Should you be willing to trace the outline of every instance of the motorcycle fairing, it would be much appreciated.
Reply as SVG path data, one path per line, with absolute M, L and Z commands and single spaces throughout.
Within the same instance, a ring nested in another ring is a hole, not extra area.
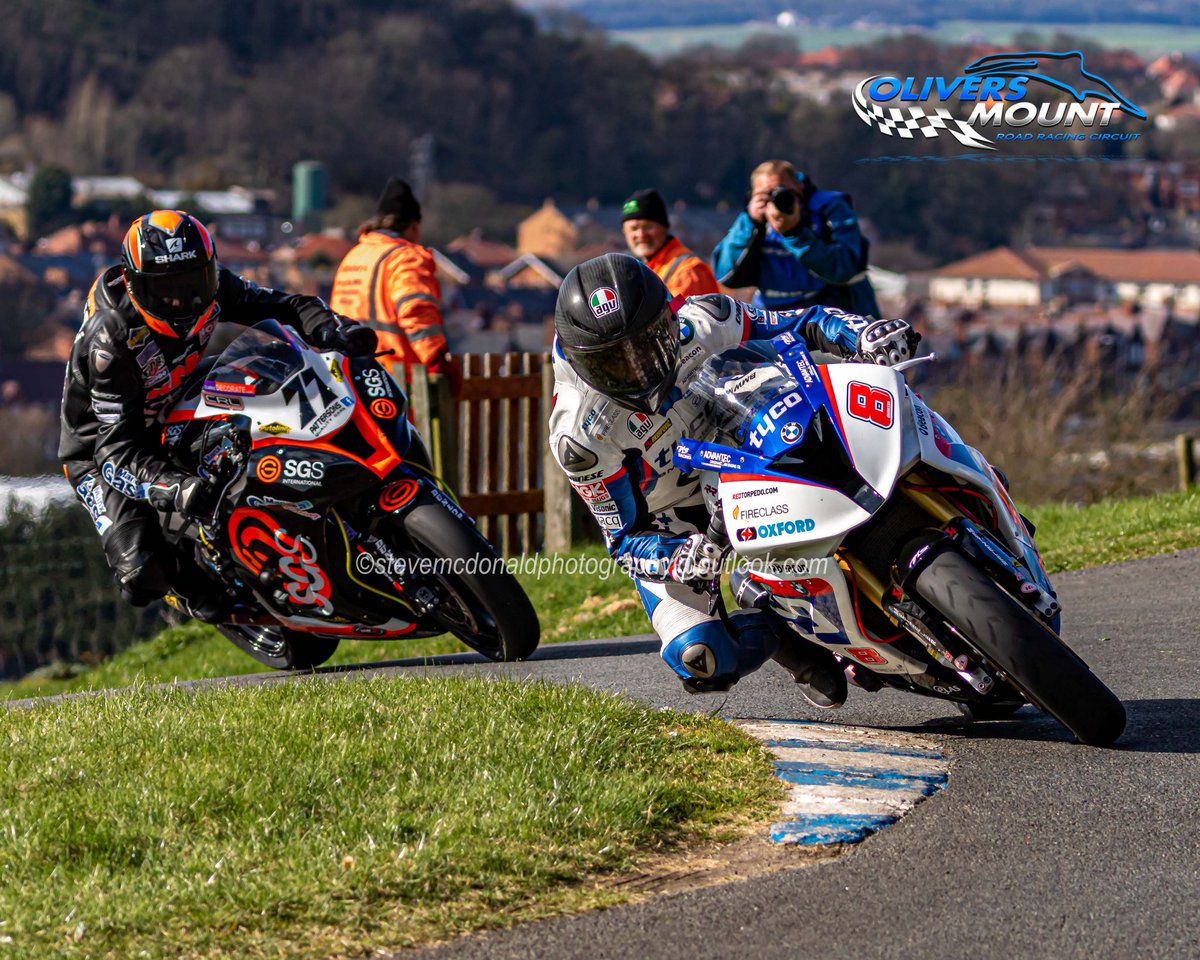
M 884 501 L 891 495 L 900 474 L 902 459 L 904 425 L 901 413 L 906 390 L 901 375 L 884 366 L 857 364 L 821 364 L 818 368 L 829 406 L 855 469 Z
M 282 333 L 293 345 L 293 355 L 298 368 L 279 384 L 255 378 L 255 371 L 234 369 L 219 362 L 226 356 L 220 357 L 200 395 L 195 414 L 197 419 L 238 412 L 249 416 L 252 441 L 272 442 L 285 435 L 295 441 L 329 440 L 348 422 L 357 403 L 357 398 L 341 371 L 336 377 L 331 371 L 341 360 L 337 353 L 318 353 L 302 344 L 288 328 L 272 323 L 266 333 Z M 236 388 L 254 391 L 246 394 L 228 394 L 235 376 L 243 381 Z
M 907 391 L 914 433 L 917 437 L 921 462 L 986 495 L 992 504 L 997 521 L 998 531 L 1010 548 L 1020 557 L 1031 574 L 1043 589 L 1052 591 L 1047 572 L 1020 515 L 1003 484 L 984 456 L 976 449 L 965 443 L 950 424 L 926 405 L 915 393 Z
M 322 516 L 308 522 L 291 517 L 285 519 L 268 508 L 237 507 L 228 521 L 229 545 L 235 561 L 250 574 L 245 578 L 260 602 L 283 623 L 299 631 L 342 637 L 388 638 L 406 635 L 417 628 L 414 622 L 394 616 L 382 622 L 355 602 L 339 583 L 339 608 L 335 611 L 332 600 L 334 566 L 340 553 L 349 572 L 353 556 L 365 551 L 353 550 L 347 529 L 335 513 L 328 522 Z M 373 590 L 391 601 L 399 613 L 405 606 L 395 595 Z M 330 539 L 325 533 L 329 525 L 336 523 L 340 536 Z M 280 603 L 273 594 L 280 590 L 287 599 Z M 351 577 L 354 583 L 364 586 L 357 577 Z
M 773 610 L 805 639 L 825 647 L 838 656 L 860 662 L 876 672 L 902 674 L 912 676 L 927 673 L 927 665 L 883 641 L 869 636 L 860 626 L 854 611 L 854 599 L 845 572 L 831 558 L 820 575 L 789 580 L 758 572 L 751 573 L 750 578 L 770 590 Z
M 321 539 L 320 521 L 288 523 L 292 531 L 285 528 L 276 515 L 261 508 L 236 507 L 230 516 L 227 529 L 231 551 L 235 559 L 250 575 L 248 579 L 260 601 L 283 617 L 295 616 L 294 610 L 308 608 L 324 617 L 332 617 L 334 610 L 331 595 L 333 583 L 328 572 L 318 560 L 324 552 L 317 549 Z M 274 586 L 286 596 L 285 605 L 263 591 L 258 586 Z

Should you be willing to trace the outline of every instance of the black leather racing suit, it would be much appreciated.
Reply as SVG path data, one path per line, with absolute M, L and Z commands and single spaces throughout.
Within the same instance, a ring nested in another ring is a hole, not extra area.
M 251 324 L 270 317 L 301 330 L 307 338 L 335 316 L 323 301 L 315 296 L 289 295 L 260 287 L 221 267 L 215 304 L 203 325 L 188 338 L 176 339 L 154 333 L 128 295 L 121 267 L 114 265 L 96 279 L 88 296 L 82 325 L 73 345 L 64 381 L 59 452 L 65 473 L 99 532 L 106 557 L 125 599 L 142 606 L 173 589 L 188 598 L 190 581 L 198 572 L 165 543 L 157 516 L 145 499 L 147 486 L 156 482 L 182 480 L 184 475 L 167 462 L 161 440 L 162 420 L 191 383 L 216 323 L 223 321 Z

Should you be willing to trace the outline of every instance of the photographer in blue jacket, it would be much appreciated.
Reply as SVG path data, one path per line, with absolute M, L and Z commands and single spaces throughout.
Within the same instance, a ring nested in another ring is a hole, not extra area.
M 771 310 L 804 308 L 812 305 L 833 306 L 861 316 L 879 317 L 879 307 L 867 276 L 868 242 L 862 235 L 851 199 L 847 194 L 819 189 L 789 162 L 770 159 L 753 170 L 746 209 L 740 213 L 713 253 L 712 265 L 718 280 L 727 287 L 758 287 L 755 303 Z

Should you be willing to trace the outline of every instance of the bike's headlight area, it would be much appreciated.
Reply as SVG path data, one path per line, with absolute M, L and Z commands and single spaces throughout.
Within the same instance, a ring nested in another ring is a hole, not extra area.
M 831 422 L 826 411 L 822 408 L 805 424 L 801 442 L 775 458 L 772 466 L 777 472 L 829 488 L 847 497 L 872 514 L 883 505 L 884 499 L 858 471 L 845 449 L 837 439 Z

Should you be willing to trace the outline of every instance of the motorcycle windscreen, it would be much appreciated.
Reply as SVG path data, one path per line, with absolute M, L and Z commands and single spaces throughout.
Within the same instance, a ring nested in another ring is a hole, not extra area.
M 268 320 L 260 323 L 240 335 L 219 355 L 204 384 L 204 392 L 215 394 L 264 396 L 278 391 L 287 380 L 303 368 L 304 360 L 299 350 L 290 341 L 277 321 Z
M 717 432 L 734 446 L 745 444 L 756 453 L 761 452 L 762 440 L 751 435 L 751 429 L 775 400 L 795 390 L 797 383 L 787 372 L 761 351 L 745 345 L 732 348 L 710 358 L 696 373 L 688 389 L 710 413 Z

